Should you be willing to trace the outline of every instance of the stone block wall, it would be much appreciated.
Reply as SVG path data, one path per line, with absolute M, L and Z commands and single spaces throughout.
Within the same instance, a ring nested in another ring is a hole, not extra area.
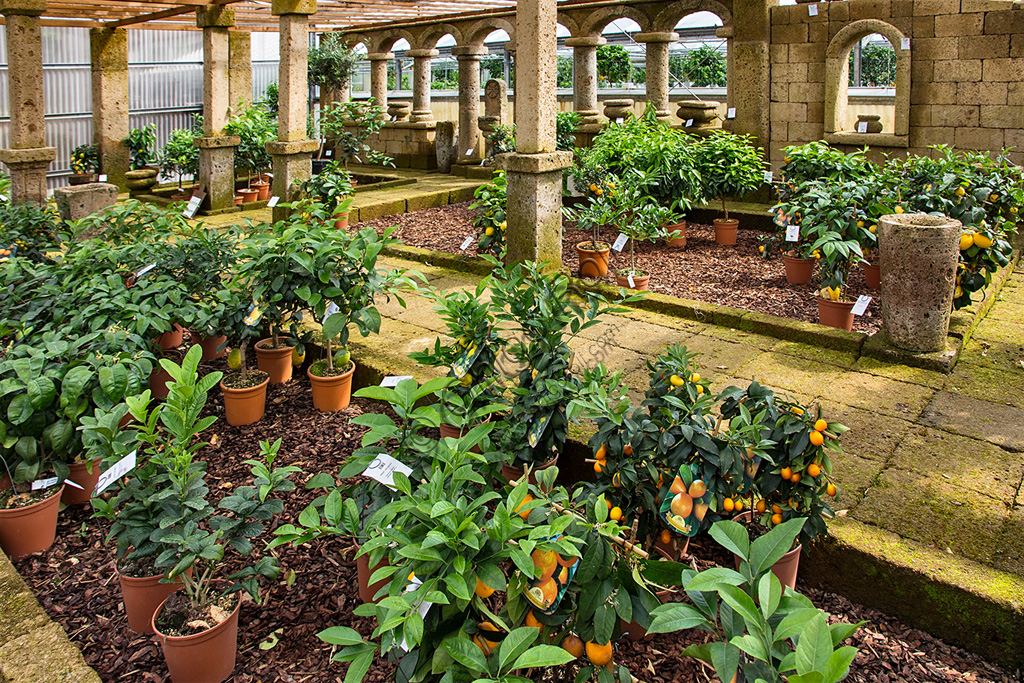
M 773 7 L 771 13 L 770 159 L 776 169 L 783 161 L 782 147 L 825 138 L 827 109 L 826 58 L 831 41 L 847 26 L 862 19 L 884 21 L 910 40 L 909 134 L 901 144 L 864 135 L 861 143 L 853 133 L 839 135 L 841 149 L 852 150 L 871 142 L 871 156 L 881 157 L 882 152 L 927 154 L 929 145 L 946 144 L 969 150 L 997 150 L 1015 146 L 1011 156 L 1018 164 L 1024 161 L 1024 13 L 1020 4 L 1006 0 L 851 0 L 817 3 L 817 16 L 812 16 L 806 4 Z M 893 134 L 891 127 L 882 133 Z
M 396 167 L 429 170 L 437 169 L 437 162 L 435 144 L 435 124 L 431 122 L 401 122 L 388 122 L 380 132 L 369 137 L 367 143 L 374 150 L 380 151 L 393 158 Z

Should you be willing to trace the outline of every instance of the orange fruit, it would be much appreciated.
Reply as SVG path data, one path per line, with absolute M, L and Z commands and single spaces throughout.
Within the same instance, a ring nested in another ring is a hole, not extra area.
M 773 513 L 777 514 L 781 514 L 782 510 L 780 506 L 774 503 L 771 507 Z
M 631 456 L 634 452 L 632 447 L 630 444 L 626 444 L 623 450 L 625 456 Z
M 775 513 L 774 515 L 773 513 L 771 520 L 774 526 L 782 523 L 782 515 L 779 513 Z
M 757 512 L 762 513 L 766 511 L 766 503 L 763 499 L 756 502 L 755 508 Z
M 671 543 L 672 536 L 671 532 L 667 529 L 663 529 L 660 535 L 660 540 L 662 544 L 667 544 Z
M 491 596 L 496 590 L 491 588 L 482 582 L 478 576 L 475 592 L 476 595 L 482 598 L 487 598 Z
M 818 419 L 814 425 L 814 429 L 819 432 L 825 431 L 828 427 L 828 423 L 823 419 Z
M 595 454 L 595 459 L 600 460 L 605 460 L 606 456 L 607 448 L 605 444 L 602 444 L 599 448 Z
M 499 641 L 494 641 L 486 639 L 482 634 L 484 631 L 493 632 L 498 632 L 498 628 L 490 622 L 484 622 L 479 625 L 480 632 L 474 636 L 473 641 L 483 652 L 487 657 L 499 645 Z
M 703 480 L 696 480 L 689 486 L 688 493 L 692 498 L 701 498 L 706 492 L 706 486 Z
M 594 465 L 594 469 L 595 473 L 601 473 L 603 468 L 608 464 L 605 460 L 598 460 Z
M 608 511 L 612 509 L 613 505 L 610 499 L 606 498 L 605 500 Z
M 834 484 L 829 483 L 826 489 L 827 495 L 834 497 L 836 495 L 837 491 L 837 490 Z
M 820 431 L 812 431 L 809 436 L 810 443 L 815 446 L 821 446 L 824 441 L 824 437 Z
M 744 506 L 742 499 L 738 498 L 735 501 L 734 508 L 736 512 L 739 512 L 743 510 Z
M 614 487 L 619 488 L 622 486 L 622 480 L 620 472 L 616 472 L 612 478 L 612 483 Z
M 687 493 L 679 493 L 671 500 L 671 510 L 672 514 L 677 515 L 684 518 L 689 516 L 693 508 L 693 500 Z
M 790 480 L 793 475 L 792 469 L 787 467 L 781 469 L 780 476 L 785 480 Z
M 730 498 L 725 498 L 723 501 L 723 508 L 726 512 L 730 512 L 734 510 L 735 506 L 734 501 Z
M 821 472 L 820 466 L 815 463 L 810 464 L 807 469 L 807 474 L 813 478 L 819 476 Z
M 801 475 L 798 473 L 793 473 L 791 478 L 790 479 L 791 483 L 797 484 L 801 479 Z
M 525 620 L 525 626 L 539 629 L 543 629 L 543 625 L 536 619 L 532 610 L 527 613 Z
M 584 643 L 579 637 L 574 634 L 569 634 L 561 641 L 561 647 L 576 658 L 578 658 L 582 656 L 584 652 Z
M 527 520 L 529 516 L 530 510 L 523 510 L 520 513 L 520 509 L 524 507 L 528 503 L 534 500 L 533 496 L 527 493 L 522 503 L 518 506 L 516 508 L 514 512 L 520 516 L 523 520 Z
M 588 659 L 596 666 L 604 666 L 612 661 L 613 653 L 611 642 L 602 645 L 589 641 L 585 644 L 585 649 Z
M 609 511 L 609 518 L 615 521 L 619 521 L 622 517 L 622 509 L 616 506 Z
M 678 494 L 686 492 L 687 490 L 686 484 L 684 482 L 679 476 L 676 476 L 670 488 L 670 492 L 673 494 Z

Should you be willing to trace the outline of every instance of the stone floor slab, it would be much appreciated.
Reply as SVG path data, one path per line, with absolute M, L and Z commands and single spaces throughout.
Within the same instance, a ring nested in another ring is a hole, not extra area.
M 962 361 L 945 380 L 943 387 L 946 391 L 979 399 L 1024 408 L 1024 368 L 1019 366 L 1007 369 L 997 368 Z
M 1019 408 L 963 396 L 947 391 L 943 391 L 936 394 L 921 416 L 921 423 L 928 426 L 987 441 L 1014 451 L 1024 451 L 1024 410 Z
M 748 380 L 755 380 L 774 389 L 811 395 L 816 395 L 840 377 L 841 368 L 780 353 L 764 352 L 741 367 L 737 373 L 741 377 Z
M 911 421 L 880 414 L 873 411 L 849 406 L 827 400 L 821 400 L 822 414 L 827 422 L 837 422 L 849 427 L 849 431 L 843 434 L 841 442 L 844 450 L 863 458 L 884 462 L 888 460 L 897 446 L 915 425 Z
M 867 373 L 851 372 L 844 373 L 834 382 L 827 386 L 820 386 L 817 393 L 824 399 L 837 401 L 856 407 L 907 420 L 916 420 L 935 394 L 935 389 L 915 384 L 892 380 Z
M 835 510 L 854 510 L 862 501 L 867 490 L 874 484 L 885 468 L 885 462 L 860 457 L 845 449 L 841 454 L 829 454 L 833 464 L 833 477 L 839 489 L 839 498 L 832 503 Z

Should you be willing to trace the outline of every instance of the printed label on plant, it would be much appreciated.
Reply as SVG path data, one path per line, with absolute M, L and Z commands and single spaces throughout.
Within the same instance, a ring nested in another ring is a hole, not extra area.
M 730 119 L 734 119 L 736 116 L 736 107 L 732 107 L 727 109 L 727 118 Z
M 808 12 L 809 16 L 818 16 L 818 4 L 809 4 L 808 7 Z
M 59 480 L 57 477 L 42 479 L 31 482 L 31 490 L 34 491 L 46 489 L 56 485 Z
M 539 442 L 551 418 L 551 414 L 549 413 L 535 421 L 530 427 L 528 434 L 528 442 L 531 448 L 534 448 Z
M 277 206 L 280 198 L 276 195 L 270 197 L 267 204 L 267 207 L 270 208 Z
M 255 301 L 249 308 L 243 321 L 245 325 L 250 327 L 255 325 L 263 318 L 263 313 L 259 308 Z
M 857 125 L 857 132 L 860 133 L 867 133 L 867 122 L 858 122 Z
M 106 174 L 102 174 L 98 176 L 98 182 L 107 182 L 108 177 Z
M 433 603 L 423 600 L 416 605 L 417 610 L 422 618 L 425 618 L 430 608 Z M 413 574 L 410 579 L 410 582 L 404 590 L 405 593 L 415 590 L 422 584 L 421 580 Z M 403 635 L 403 640 L 400 646 L 403 651 L 408 652 L 407 641 Z
M 664 520 L 673 531 L 683 536 L 692 537 L 711 524 L 717 516 L 710 506 L 714 504 L 714 497 L 708 490 L 706 484 L 699 476 L 699 466 L 695 464 L 683 464 L 679 469 L 670 487 L 670 495 L 665 497 L 660 506 L 660 512 Z M 713 514 L 707 515 L 710 509 Z
M 0 247 L 0 262 L 4 261 L 15 256 L 18 250 L 18 244 L 12 243 L 4 247 Z
M 325 325 L 328 318 L 332 315 L 339 312 L 340 308 L 334 302 L 330 302 L 326 308 L 324 317 L 323 317 L 321 325 Z
M 183 216 L 190 219 L 194 217 L 199 208 L 199 204 L 195 204 L 189 203 L 182 212 Z
M 788 225 L 786 228 L 786 236 L 785 238 L 787 242 L 798 242 L 800 238 L 799 229 L 799 225 Z
M 117 462 L 107 470 L 101 473 L 94 491 L 94 495 L 99 495 L 114 482 L 135 468 L 137 451 L 133 451 Z
M 456 378 L 461 379 L 466 375 L 484 348 L 484 345 L 479 345 L 475 342 L 470 342 L 463 352 L 456 360 L 452 367 L 452 372 Z
M 466 237 L 459 249 L 465 251 L 472 243 L 475 238 L 471 235 Z
M 333 156 L 333 150 L 327 149 L 324 153 L 325 157 L 330 158 Z
M 632 272 L 627 275 L 627 281 L 630 288 L 634 288 L 635 287 L 635 283 Z
M 524 594 L 528 601 L 533 605 L 535 609 L 545 614 L 551 614 L 556 611 L 572 580 L 580 563 L 580 558 L 574 557 L 564 558 L 554 550 L 547 551 L 535 551 L 532 556 L 534 560 L 534 565 L 540 569 L 541 573 L 540 577 L 530 581 L 530 586 Z
M 401 381 L 414 378 L 411 376 L 387 376 L 382 379 L 379 386 L 386 388 L 393 388 L 397 386 Z
M 65 479 L 64 483 L 76 489 L 84 491 L 84 487 L 69 479 Z
M 157 264 L 154 262 L 136 272 L 134 277 L 137 280 L 155 268 Z
M 764 174 L 764 182 L 769 184 L 772 183 L 773 179 L 773 173 L 767 170 Z
M 467 150 L 466 155 L 468 157 L 473 155 L 475 151 L 475 148 L 470 148 L 472 149 Z
M 620 233 L 613 244 L 612 249 L 617 252 L 621 252 L 628 241 L 628 236 L 624 234 Z
M 400 472 L 406 476 L 412 473 L 412 469 L 396 459 L 387 454 L 382 453 L 377 456 L 367 467 L 362 474 L 394 490 L 393 476 L 395 472 Z
M 692 127 L 694 122 L 695 121 L 691 118 L 692 119 L 687 119 L 686 124 L 685 122 L 685 127 Z
M 857 300 L 851 312 L 856 316 L 864 315 L 868 306 L 872 300 L 872 297 L 867 295 L 860 295 Z

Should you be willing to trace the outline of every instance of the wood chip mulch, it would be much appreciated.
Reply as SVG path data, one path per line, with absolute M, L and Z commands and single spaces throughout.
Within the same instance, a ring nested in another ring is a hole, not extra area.
M 767 261 L 758 254 L 758 236 L 766 233 L 756 230 L 739 229 L 737 247 L 723 247 L 715 244 L 713 226 L 690 223 L 687 229 L 687 247 L 680 249 L 646 243 L 636 245 L 637 268 L 650 273 L 652 292 L 809 322 L 817 322 L 816 284 L 791 285 L 786 282 L 784 265 L 780 254 Z M 399 226 L 394 235 L 409 245 L 457 254 L 477 255 L 474 222 L 476 211 L 469 208 L 469 202 L 382 218 L 352 226 L 354 230 L 369 225 L 379 231 L 395 225 Z M 880 300 L 877 292 L 867 287 L 860 267 L 853 269 L 847 295 L 852 300 L 863 294 L 874 297 L 865 314 L 854 319 L 853 331 L 871 334 L 880 327 Z M 592 232 L 577 229 L 574 223 L 566 221 L 563 230 L 563 264 L 574 274 L 579 267 L 575 244 L 591 240 Z M 610 273 L 604 282 L 615 285 L 614 270 L 629 268 L 629 251 L 627 246 L 621 254 L 612 253 Z M 606 228 L 600 238 L 609 244 L 615 241 L 617 234 Z M 464 252 L 460 247 L 469 235 L 475 236 L 473 242 Z

